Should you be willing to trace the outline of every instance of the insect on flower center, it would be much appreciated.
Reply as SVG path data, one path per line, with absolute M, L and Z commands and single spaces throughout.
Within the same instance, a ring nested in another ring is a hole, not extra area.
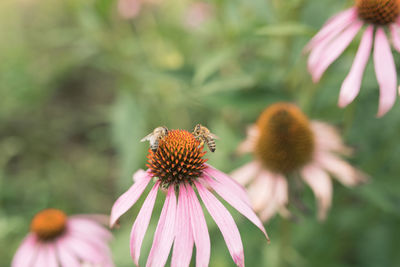
M 154 152 L 149 150 L 147 166 L 154 177 L 158 177 L 165 188 L 172 184 L 175 185 L 182 182 L 189 182 L 201 176 L 207 160 L 202 157 L 206 154 L 200 142 L 192 134 L 184 130 L 170 130 L 167 135 L 159 141 L 158 149 Z
M 55 238 L 61 235 L 64 231 L 66 227 L 67 217 L 64 212 L 56 209 L 46 209 L 36 214 L 32 220 L 30 227 L 32 232 L 36 234 L 38 238 L 44 241 L 50 240 Z
M 257 122 L 260 134 L 256 144 L 255 153 L 265 166 L 273 172 L 282 173 L 289 173 L 296 170 L 309 162 L 312 158 L 314 150 L 314 137 L 307 118 L 295 105 L 288 103 L 278 103 L 269 107 L 262 113 Z
M 384 25 L 389 24 L 395 22 L 400 12 L 400 7 L 399 0 L 356 0 L 356 7 L 358 12 L 358 16 L 365 21 L 371 23 L 378 25 Z

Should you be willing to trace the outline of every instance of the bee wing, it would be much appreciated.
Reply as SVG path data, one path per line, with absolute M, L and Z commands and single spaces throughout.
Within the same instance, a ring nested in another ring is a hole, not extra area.
M 209 136 L 214 139 L 220 139 L 217 135 L 210 133 Z
M 151 133 L 149 134 L 140 140 L 140 142 L 150 141 L 152 139 L 153 135 L 153 133 Z

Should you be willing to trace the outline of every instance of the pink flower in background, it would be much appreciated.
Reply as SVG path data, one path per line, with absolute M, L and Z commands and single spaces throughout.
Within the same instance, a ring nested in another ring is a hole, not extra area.
M 355 6 L 332 17 L 312 39 L 306 47 L 306 51 L 310 51 L 310 55 L 308 61 L 308 69 L 312 76 L 313 82 L 318 82 L 325 71 L 343 52 L 361 29 L 363 25 L 367 26 L 363 33 L 359 47 L 352 66 L 342 85 L 339 98 L 339 106 L 344 107 L 353 101 L 358 94 L 360 89 L 363 73 L 367 63 L 373 46 L 373 57 L 376 76 L 380 90 L 380 94 L 378 116 L 383 116 L 394 104 L 396 99 L 397 77 L 396 69 L 391 50 L 385 31 L 386 30 L 390 31 L 394 48 L 400 52 L 400 34 L 399 30 L 400 24 L 400 4 L 398 0 L 355 0 Z
M 36 214 L 31 223 L 31 231 L 26 237 L 18 249 L 12 261 L 12 267 L 55 267 L 59 266 L 66 267 L 77 267 L 91 265 L 91 266 L 108 267 L 114 266 L 112 260 L 110 251 L 108 247 L 107 242 L 112 238 L 111 233 L 102 226 L 96 216 L 86 215 L 77 215 L 67 217 L 62 211 L 55 209 L 46 209 Z
M 192 29 L 198 28 L 204 23 L 211 17 L 213 11 L 212 7 L 209 3 L 203 2 L 195 2 L 190 4 L 185 13 L 184 22 L 185 26 Z
M 244 257 L 242 241 L 237 227 L 231 215 L 210 190 L 214 191 L 258 227 L 268 239 L 267 234 L 261 222 L 250 207 L 248 198 L 243 188 L 228 176 L 205 163 L 203 145 L 190 133 L 183 130 L 170 130 L 167 135 L 160 140 L 156 152 L 149 150 L 149 162 L 147 171 L 139 170 L 134 175 L 134 184 L 117 200 L 112 208 L 110 221 L 111 227 L 117 222 L 118 218 L 134 205 L 150 182 L 155 178 L 155 183 L 146 198 L 132 228 L 130 241 L 131 255 L 136 265 L 138 265 L 142 243 L 149 224 L 157 194 L 160 189 L 167 194 L 155 233 L 151 250 L 147 260 L 147 266 L 164 266 L 173 245 L 172 253 L 171 266 L 189 266 L 194 245 L 196 246 L 196 266 L 208 266 L 210 255 L 210 240 L 207 227 L 202 208 L 195 191 L 196 190 L 208 211 L 221 231 L 234 262 L 239 266 L 244 266 Z
M 163 0 L 119 0 L 117 8 L 119 13 L 122 17 L 126 19 L 130 19 L 134 18 L 139 14 L 141 9 L 142 9 L 142 5 L 147 3 L 150 4 L 157 4 Z
M 343 184 L 347 186 L 354 186 L 365 180 L 366 176 L 342 159 L 339 154 L 348 155 L 352 151 L 342 141 L 340 136 L 334 128 L 325 123 L 314 121 L 310 123 L 306 117 L 295 105 L 287 103 L 276 103 L 265 110 L 261 115 L 256 124 L 249 127 L 247 139 L 239 147 L 239 152 L 244 153 L 248 152 L 253 153 L 255 160 L 241 167 L 232 173 L 232 177 L 242 184 L 247 185 L 253 208 L 259 213 L 262 220 L 268 220 L 277 212 L 287 218 L 290 214 L 287 205 L 289 201 L 289 184 L 300 177 L 304 182 L 310 186 L 317 200 L 318 206 L 318 218 L 324 220 L 331 205 L 332 195 L 332 183 L 328 173 L 333 175 Z

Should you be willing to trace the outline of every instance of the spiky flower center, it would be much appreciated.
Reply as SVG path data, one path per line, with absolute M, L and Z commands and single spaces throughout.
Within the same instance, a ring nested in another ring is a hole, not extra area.
M 160 179 L 163 186 L 167 187 L 172 184 L 175 185 L 182 182 L 187 182 L 191 183 L 193 180 L 201 176 L 207 159 L 202 158 L 206 153 L 199 141 L 192 134 L 184 130 L 170 130 L 167 136 L 160 140 L 158 148 L 155 153 L 149 149 L 148 160 L 148 167 L 153 177 Z
M 262 113 L 257 122 L 257 126 L 260 134 L 256 144 L 255 154 L 268 169 L 274 172 L 281 173 L 289 173 L 296 170 L 309 162 L 312 158 L 314 150 L 314 137 L 307 118 L 295 105 L 287 103 L 278 103 L 269 107 Z
M 43 241 L 51 240 L 59 236 L 64 232 L 66 227 L 67 217 L 64 212 L 56 209 L 46 209 L 36 214 L 32 220 L 30 227 L 32 232 L 36 234 L 39 239 Z
M 365 21 L 371 23 L 378 25 L 384 25 L 389 24 L 395 22 L 400 12 L 399 0 L 356 0 L 356 5 L 359 17 Z

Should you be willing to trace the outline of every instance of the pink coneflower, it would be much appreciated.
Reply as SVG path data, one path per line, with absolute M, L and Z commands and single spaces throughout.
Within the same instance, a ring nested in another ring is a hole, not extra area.
M 331 18 L 313 38 L 307 46 L 306 50 L 311 51 L 308 61 L 308 68 L 312 76 L 313 82 L 318 82 L 323 74 L 330 64 L 338 58 L 355 37 L 365 23 L 367 26 L 362 35 L 361 41 L 354 61 L 350 71 L 342 85 L 339 98 L 339 106 L 344 107 L 353 101 L 359 92 L 363 74 L 370 55 L 374 38 L 374 44 L 373 55 L 375 71 L 380 90 L 379 108 L 377 116 L 383 116 L 394 105 L 396 98 L 397 77 L 396 70 L 389 42 L 386 36 L 385 29 L 390 31 L 394 48 L 400 52 L 400 34 L 399 30 L 400 20 L 399 16 L 400 12 L 400 2 L 397 0 L 355 0 L 355 6 L 338 14 Z M 373 36 L 375 28 L 375 38 Z
M 195 29 L 201 27 L 211 16 L 213 12 L 213 10 L 212 5 L 206 2 L 202 2 L 198 1 L 200 2 L 195 2 L 191 3 L 189 7 L 186 10 L 184 16 L 184 24 L 187 28 L 191 29 Z
M 118 2 L 118 6 L 117 6 L 119 14 L 124 18 L 127 19 L 132 19 L 139 15 L 143 5 L 146 4 L 157 4 L 163 0 L 119 0 Z
M 268 220 L 277 212 L 286 217 L 290 215 L 287 206 L 289 200 L 288 185 L 300 176 L 304 182 L 310 186 L 316 196 L 318 204 L 318 219 L 324 219 L 331 205 L 332 193 L 332 183 L 328 173 L 332 174 L 343 184 L 347 186 L 353 186 L 365 180 L 365 176 L 345 161 L 340 158 L 340 154 L 349 154 L 351 150 L 345 146 L 336 130 L 327 124 L 315 121 L 309 122 L 307 118 L 295 105 L 287 103 L 276 103 L 265 110 L 261 115 L 256 124 L 249 128 L 247 139 L 239 147 L 239 153 L 251 152 L 255 157 L 254 161 L 243 166 L 232 173 L 232 177 L 244 185 L 249 185 L 248 190 L 254 209 L 259 212 L 262 220 Z
M 102 267 L 110 267 L 114 266 L 112 260 L 110 251 L 106 243 L 111 239 L 111 233 L 102 226 L 94 218 L 89 215 L 84 215 L 66 216 L 64 212 L 56 209 L 46 209 L 36 214 L 31 223 L 31 231 L 26 237 L 18 249 L 12 261 L 12 267 L 79 267 L 88 265 Z
M 138 266 L 142 242 L 150 220 L 158 190 L 166 191 L 166 198 L 163 206 L 146 266 L 164 266 L 173 244 L 171 266 L 189 266 L 194 244 L 196 247 L 196 266 L 208 266 L 210 255 L 210 240 L 202 208 L 195 191 L 197 191 L 206 208 L 220 229 L 234 262 L 239 266 L 244 266 L 244 257 L 242 241 L 237 227 L 232 217 L 228 211 L 214 195 L 211 190 L 215 190 L 221 197 L 261 229 L 261 230 L 268 239 L 267 234 L 261 222 L 251 208 L 249 200 L 243 188 L 233 180 L 225 174 L 206 164 L 207 159 L 203 159 L 206 153 L 198 140 L 190 133 L 184 130 L 170 130 L 166 136 L 160 140 L 158 148 L 155 152 L 149 150 L 149 162 L 147 171 L 139 170 L 134 175 L 134 183 L 115 203 L 112 209 L 110 221 L 111 227 L 115 224 L 119 217 L 134 205 L 152 179 L 155 178 L 155 182 L 142 207 L 132 227 L 130 245 L 132 258 Z

